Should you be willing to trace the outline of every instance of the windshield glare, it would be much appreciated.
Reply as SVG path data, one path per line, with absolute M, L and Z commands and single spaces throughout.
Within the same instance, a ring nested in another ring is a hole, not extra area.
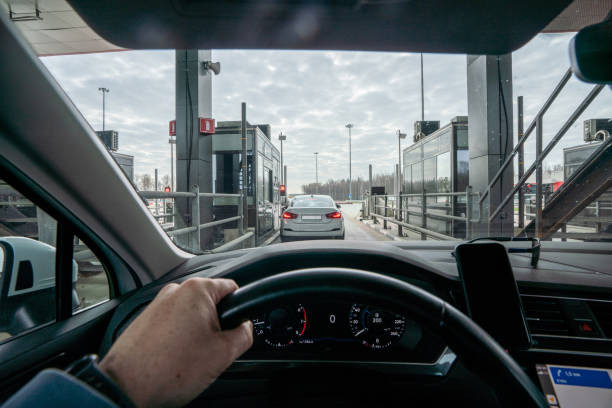
M 601 185 L 611 174 L 605 159 L 612 130 L 612 90 L 580 82 L 569 72 L 568 44 L 574 34 L 540 34 L 511 55 L 491 56 L 364 52 L 206 50 L 126 51 L 40 58 L 83 115 L 142 198 L 148 210 L 179 247 L 194 253 L 231 250 L 297 239 L 343 239 L 466 240 L 486 235 L 538 237 L 545 240 L 585 242 L 612 240 L 612 193 Z M 338 215 L 284 214 L 289 207 L 333 207 L 339 201 Z M 566 74 L 569 79 L 539 122 L 536 115 Z M 597 91 L 594 100 L 570 122 L 571 115 L 588 94 Z M 541 174 L 536 167 L 537 135 L 542 135 Z M 521 150 L 516 146 L 521 136 L 529 134 Z

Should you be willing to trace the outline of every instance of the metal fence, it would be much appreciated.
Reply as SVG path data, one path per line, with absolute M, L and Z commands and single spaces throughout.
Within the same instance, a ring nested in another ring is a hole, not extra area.
M 387 229 L 389 223 L 396 224 L 398 236 L 403 236 L 404 228 L 420 234 L 423 241 L 429 237 L 440 240 L 455 240 L 463 238 L 470 239 L 473 233 L 473 224 L 480 221 L 473 218 L 472 210 L 475 196 L 477 199 L 480 194 L 475 192 L 468 186 L 465 192 L 437 193 L 428 193 L 424 191 L 420 194 L 380 195 L 368 196 L 364 202 L 363 217 L 372 217 L 383 222 L 383 228 Z M 432 220 L 451 222 L 457 221 L 463 224 L 465 237 L 457 237 L 434 230 L 430 225 Z M 465 209 L 462 215 L 452 215 L 459 200 Z M 421 222 L 411 223 L 411 215 Z
M 214 227 L 236 221 L 238 221 L 238 237 L 226 242 L 212 250 L 212 252 L 222 252 L 234 248 L 254 236 L 254 232 L 250 229 L 244 230 L 244 216 L 242 194 L 202 193 L 199 190 L 199 186 L 193 186 L 191 192 L 139 191 L 140 196 L 147 199 L 165 200 L 169 199 L 173 201 L 173 209 L 172 213 L 166 213 L 166 206 L 163 206 L 164 212 L 161 214 L 153 214 L 156 219 L 177 219 L 176 206 L 174 202 L 175 198 L 186 198 L 191 200 L 191 207 L 190 225 L 177 229 L 175 228 L 176 222 L 167 223 L 161 222 L 160 223 L 170 237 L 174 239 L 179 236 L 188 235 L 189 247 L 196 250 L 201 250 L 200 234 L 200 230 Z M 200 216 L 200 200 L 202 197 L 207 198 L 228 198 L 236 200 L 237 215 L 219 220 L 215 220 L 201 224 L 199 224 Z

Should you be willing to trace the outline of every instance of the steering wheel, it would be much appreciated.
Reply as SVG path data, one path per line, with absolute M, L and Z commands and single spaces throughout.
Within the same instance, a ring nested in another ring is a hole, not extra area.
M 222 300 L 217 307 L 222 328 L 231 328 L 252 317 L 263 308 L 270 307 L 276 304 L 311 298 L 330 298 L 351 302 L 368 303 L 402 312 L 440 336 L 466 366 L 492 386 L 498 394 L 502 403 L 510 402 L 515 406 L 531 406 L 547 408 L 548 404 L 540 391 L 516 362 L 492 337 L 459 310 L 437 297 L 411 284 L 376 273 L 344 268 L 311 268 L 281 273 L 247 284 Z

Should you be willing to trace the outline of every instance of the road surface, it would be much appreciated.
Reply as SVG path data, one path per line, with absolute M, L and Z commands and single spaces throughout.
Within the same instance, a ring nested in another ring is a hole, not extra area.
M 345 220 L 345 240 L 360 240 L 389 241 L 390 239 L 362 223 L 358 220 L 359 212 L 361 208 L 361 204 L 346 204 L 340 206 Z

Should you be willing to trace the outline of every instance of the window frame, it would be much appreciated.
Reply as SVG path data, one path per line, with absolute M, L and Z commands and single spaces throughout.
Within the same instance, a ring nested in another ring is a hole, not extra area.
M 57 230 L 55 264 L 56 294 L 55 298 L 56 312 L 56 318 L 52 321 L 41 324 L 0 341 L 0 347 L 44 328 L 58 324 L 75 317 L 89 308 L 72 313 L 72 274 L 73 240 L 76 235 L 92 252 L 100 262 L 107 277 L 109 288 L 109 301 L 114 299 L 137 288 L 142 287 L 142 283 L 132 269 L 110 248 L 94 233 L 41 187 L 28 178 L 23 172 L 7 161 L 4 157 L 0 156 L 0 172 L 4 181 L 38 207 L 56 220 L 58 226 Z M 94 306 L 96 307 L 110 302 L 106 301 Z

